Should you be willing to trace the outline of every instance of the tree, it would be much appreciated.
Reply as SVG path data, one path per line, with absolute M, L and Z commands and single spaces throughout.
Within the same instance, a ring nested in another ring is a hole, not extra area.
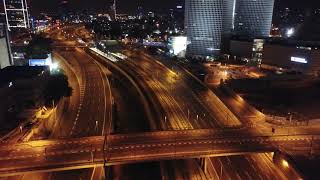
M 35 35 L 31 41 L 29 43 L 27 47 L 26 52 L 28 58 L 43 59 L 47 58 L 49 53 L 51 53 L 52 49 L 51 44 L 52 44 L 52 40 L 48 38 L 46 38 L 40 35 Z
M 72 89 L 69 85 L 68 83 L 68 79 L 66 75 L 62 73 L 57 73 L 50 75 L 44 90 L 44 94 L 45 104 L 47 105 L 51 105 L 52 101 L 57 102 L 63 97 L 70 97 L 72 94 Z

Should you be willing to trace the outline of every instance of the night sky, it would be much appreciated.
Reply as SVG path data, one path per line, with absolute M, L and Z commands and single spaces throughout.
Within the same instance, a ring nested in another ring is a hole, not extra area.
M 150 10 L 160 12 L 166 12 L 170 8 L 172 8 L 179 3 L 183 2 L 185 0 L 117 0 L 118 4 L 118 11 L 121 13 L 125 13 L 129 14 L 135 12 L 138 6 L 142 6 L 146 11 Z M 102 12 L 109 9 L 112 0 L 68 0 L 71 8 L 71 10 L 88 10 L 93 11 Z M 57 11 L 58 5 L 61 0 L 28 0 L 30 3 L 32 14 L 36 15 L 40 12 L 53 12 L 53 13 Z M 320 7 L 320 0 L 276 0 L 276 5 L 275 3 L 276 8 L 281 7 L 304 7 L 309 8 L 316 7 Z
M 138 6 L 142 6 L 146 10 L 156 10 L 160 12 L 164 12 L 170 8 L 175 7 L 178 2 L 185 2 L 182 0 L 117 0 L 117 8 L 120 13 L 125 13 L 129 14 L 135 12 Z M 114 0 L 68 0 L 69 4 L 71 10 L 85 10 L 96 11 L 100 12 L 103 11 L 108 10 L 113 1 Z M 42 11 L 47 12 L 56 12 L 58 5 L 61 0 L 29 0 L 32 7 L 32 14 L 36 14 Z

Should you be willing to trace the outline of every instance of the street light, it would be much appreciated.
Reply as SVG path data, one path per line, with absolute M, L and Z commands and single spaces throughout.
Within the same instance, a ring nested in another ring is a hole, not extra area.
M 50 71 L 52 71 L 57 70 L 59 66 L 58 63 L 52 63 L 48 66 L 50 67 Z
M 283 167 L 288 168 L 289 167 L 289 163 L 285 160 L 283 158 L 282 163 Z
M 294 28 L 291 28 L 287 29 L 286 35 L 288 36 L 286 37 L 291 37 L 294 33 Z
M 228 75 L 228 71 L 225 70 L 224 72 L 224 76 L 227 77 Z

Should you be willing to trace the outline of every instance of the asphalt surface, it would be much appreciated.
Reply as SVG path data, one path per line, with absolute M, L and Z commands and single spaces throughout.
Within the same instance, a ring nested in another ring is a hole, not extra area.
M 105 152 L 108 156 L 104 156 L 103 150 L 104 136 L 89 137 L 74 139 L 32 141 L 27 143 L 12 145 L 4 145 L 0 147 L 0 166 L 1 174 L 14 173 L 51 169 L 65 170 L 72 169 L 93 167 L 96 165 L 103 166 L 103 159 L 107 157 L 107 165 L 125 164 L 129 163 L 170 159 L 181 159 L 197 157 L 228 156 L 232 155 L 262 152 L 273 152 L 279 149 L 296 155 L 311 153 L 315 155 L 320 152 L 319 140 L 320 136 L 308 136 L 304 135 L 288 136 L 262 136 L 258 137 L 246 136 L 239 136 L 239 131 L 231 132 L 204 130 L 196 130 L 192 131 L 177 132 L 169 131 L 135 134 L 115 135 L 110 136 Z M 227 137 L 231 135 L 232 133 L 234 137 Z
M 210 127 L 239 125 L 239 121 L 235 118 L 228 117 L 229 112 L 225 106 L 220 104 L 220 100 L 209 90 L 182 68 L 173 63 L 166 60 L 157 59 L 143 53 L 135 51 L 128 51 L 124 53 L 130 57 L 131 62 L 126 64 L 125 69 L 131 63 L 136 65 L 132 69 L 145 81 L 151 81 L 150 79 L 155 78 L 155 81 L 161 81 L 161 78 L 167 79 L 169 83 L 161 82 L 151 82 L 154 84 L 161 84 L 165 87 L 170 87 L 166 94 L 172 98 L 167 101 L 169 105 L 164 105 L 164 107 L 172 107 L 172 99 L 178 101 L 178 106 L 174 107 L 174 109 L 183 109 L 185 110 L 181 114 L 187 114 L 189 120 L 186 120 L 186 124 L 191 121 L 193 128 Z M 228 106 L 245 126 L 256 124 L 253 126 L 258 131 L 253 134 L 262 134 L 267 132 L 271 133 L 272 126 L 265 127 L 264 125 L 257 125 L 257 123 L 261 122 L 261 113 L 251 107 L 242 99 L 235 95 L 230 97 L 230 92 L 225 93 L 218 93 L 220 99 L 222 95 L 223 102 L 228 104 Z M 264 158 L 262 154 L 260 158 L 256 157 L 249 158 L 254 166 L 263 166 L 263 163 L 259 161 Z M 207 112 L 209 115 L 214 114 L 210 120 L 212 123 L 203 120 L 200 115 L 202 112 L 205 117 Z M 180 162 L 171 162 L 174 164 L 180 164 L 180 166 L 171 166 L 177 168 L 176 172 L 170 175 L 177 174 L 184 169 Z M 296 131 L 289 128 L 286 133 L 284 129 L 277 129 L 277 133 L 290 134 L 294 133 Z M 185 83 L 180 90 L 175 84 L 175 78 L 178 77 L 176 80 L 180 85 L 184 82 Z M 191 92 L 191 95 L 185 95 L 186 99 L 187 100 L 179 99 L 185 92 Z M 171 124 L 179 124 L 174 122 L 165 124 L 167 128 L 171 128 L 174 129 Z M 168 68 L 164 67 L 162 70 L 157 61 L 164 63 Z M 193 102 L 187 105 L 188 110 L 181 108 L 188 101 Z M 168 71 L 174 72 L 176 77 L 173 78 L 168 75 Z M 225 113 L 219 118 L 219 113 L 211 110 L 219 110 Z M 276 168 L 272 161 L 268 161 L 268 165 Z M 184 129 L 183 125 L 177 125 L 177 129 Z M 200 178 L 202 173 L 200 172 L 196 174 L 192 174 Z M 196 121 L 192 123 L 192 117 L 190 120 L 190 116 L 195 117 Z M 191 172 L 199 167 L 195 166 L 190 170 Z M 192 101 L 191 97 L 195 97 L 197 102 Z M 183 175 L 189 177 L 190 176 L 190 172 Z M 264 171 L 259 171 L 258 174 L 264 174 Z M 219 176 L 214 176 L 213 179 L 219 179 Z M 163 102 L 163 97 L 157 98 Z M 154 92 L 160 88 L 153 88 Z M 170 171 L 170 167 L 169 165 L 166 171 Z M 165 90 L 161 89 L 160 92 L 164 93 Z M 255 172 L 255 170 L 251 168 L 251 172 Z M 226 115 L 224 118 L 220 118 L 224 115 Z M 282 173 L 287 174 L 284 170 Z M 198 114 L 200 118 L 196 118 Z M 245 178 L 245 175 L 240 177 Z M 141 68 L 142 72 L 138 69 Z M 202 104 L 199 106 L 199 102 Z M 181 121 L 181 118 L 177 121 Z
M 52 31 L 50 36 L 58 40 L 53 45 L 59 46 L 72 47 L 70 48 L 56 48 L 55 51 L 57 60 L 61 64 L 69 79 L 69 83 L 73 89 L 73 94 L 69 101 L 69 104 L 62 116 L 57 127 L 54 131 L 50 138 L 65 138 L 103 135 L 111 132 L 110 128 L 112 127 L 111 121 L 112 101 L 111 89 L 107 77 L 108 72 L 105 68 L 98 65 L 92 57 L 88 55 L 80 48 L 74 48 L 75 42 L 67 40 L 62 36 L 62 30 Z M 63 178 L 72 179 L 77 179 L 81 178 L 88 179 L 100 179 L 103 171 L 103 168 L 93 168 L 89 169 L 52 173 L 44 173 L 28 174 L 21 176 L 10 177 L 7 179 L 59 179 Z
M 232 127 L 239 127 L 241 123 L 235 116 L 212 92 L 205 88 L 189 74 L 182 69 L 173 66 L 169 69 L 156 61 L 156 59 L 144 54 L 140 54 L 139 57 L 135 57 L 136 52 L 129 52 L 130 61 L 126 62 L 122 62 L 122 68 L 130 72 L 131 75 L 141 78 L 142 83 L 148 88 L 146 93 L 160 104 L 162 108 L 158 114 L 160 114 L 159 119 L 160 128 L 175 130 L 190 129 Z M 94 81 L 94 83 L 87 83 L 87 79 L 84 80 L 84 88 L 80 89 L 80 95 L 83 99 L 84 107 L 90 106 L 84 111 L 87 111 L 82 120 L 82 108 L 78 110 L 70 132 L 70 137 L 78 137 L 92 135 L 107 128 L 99 127 L 100 121 L 96 122 L 101 116 L 105 116 L 91 106 L 100 105 L 101 98 L 91 98 L 93 94 L 101 94 L 101 91 L 94 89 L 101 87 L 97 73 L 93 68 L 89 68 L 91 63 L 85 60 L 91 59 L 78 49 L 79 53 L 66 53 L 65 56 L 73 55 L 67 59 L 73 58 L 77 61 L 81 61 L 79 65 L 85 67 L 84 73 L 84 77 L 89 77 L 90 81 Z M 101 173 L 101 169 L 96 168 L 89 170 L 81 170 L 59 173 L 50 173 L 47 178 L 59 179 L 63 178 L 74 179 L 82 178 L 87 179 L 99 177 L 99 175 L 95 175 Z M 185 164 L 180 162 L 176 161 L 174 166 L 180 169 L 189 167 L 196 177 L 190 176 L 185 176 L 186 172 L 176 176 L 185 179 L 206 179 L 205 175 L 193 160 Z M 202 141 L 196 142 L 191 142 L 192 148 L 184 146 L 184 143 L 190 144 L 184 140 L 181 145 L 181 150 L 186 151 L 193 150 L 199 147 L 200 144 L 207 144 Z M 146 150 L 141 151 L 141 153 L 149 153 L 162 154 L 157 150 L 152 150 L 153 147 L 158 148 L 163 146 L 163 142 L 159 144 L 153 144 L 146 146 Z M 239 176 L 243 178 L 247 176 L 246 174 L 236 174 L 237 170 L 229 167 L 230 175 L 225 177 L 237 178 Z M 81 156 L 84 158 L 92 159 L 92 147 L 85 147 L 87 155 Z M 141 148 L 142 144 L 135 146 L 124 143 L 123 149 L 129 149 L 133 147 Z M 263 166 L 261 156 L 259 162 L 252 162 L 259 158 L 254 157 L 250 162 L 259 166 Z M 121 154 L 120 149 L 109 149 L 115 151 L 114 153 Z M 97 113 L 97 116 L 88 116 L 89 113 Z M 43 179 L 43 174 L 39 174 L 38 179 Z M 139 159 L 139 155 L 135 154 L 135 160 Z M 172 149 L 172 147 L 162 147 L 165 149 Z M 86 91 L 90 93 L 90 96 L 86 96 Z M 252 168 L 245 171 L 253 172 Z M 132 140 L 125 139 L 127 143 Z M 258 179 L 258 176 L 251 176 Z M 259 171 L 257 174 L 264 173 Z M 240 160 L 241 163 L 246 160 Z M 227 166 L 222 169 L 228 169 Z M 92 121 L 94 125 L 92 129 Z M 33 179 L 37 178 L 29 177 Z

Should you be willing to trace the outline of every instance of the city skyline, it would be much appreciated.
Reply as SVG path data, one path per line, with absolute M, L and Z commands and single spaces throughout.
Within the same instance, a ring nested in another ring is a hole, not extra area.
M 158 1 L 136 0 L 117 0 L 118 8 L 119 13 L 128 13 L 132 14 L 136 12 L 138 6 L 142 6 L 146 11 L 154 11 L 163 13 L 168 11 L 170 8 L 174 8 L 178 4 L 184 4 L 184 0 L 166 0 Z M 77 11 L 81 11 L 85 10 L 102 12 L 108 10 L 113 1 L 109 0 L 103 1 L 99 0 L 83 1 L 75 0 L 69 0 L 71 10 Z M 61 0 L 52 0 L 48 1 L 36 0 L 29 0 L 31 8 L 31 13 L 34 15 L 38 15 L 39 13 L 46 12 L 54 13 L 58 11 L 58 5 Z M 298 0 L 275 0 L 275 8 L 282 8 L 286 7 L 299 8 L 312 8 L 320 6 L 320 2 L 312 0 L 306 0 L 302 2 Z

